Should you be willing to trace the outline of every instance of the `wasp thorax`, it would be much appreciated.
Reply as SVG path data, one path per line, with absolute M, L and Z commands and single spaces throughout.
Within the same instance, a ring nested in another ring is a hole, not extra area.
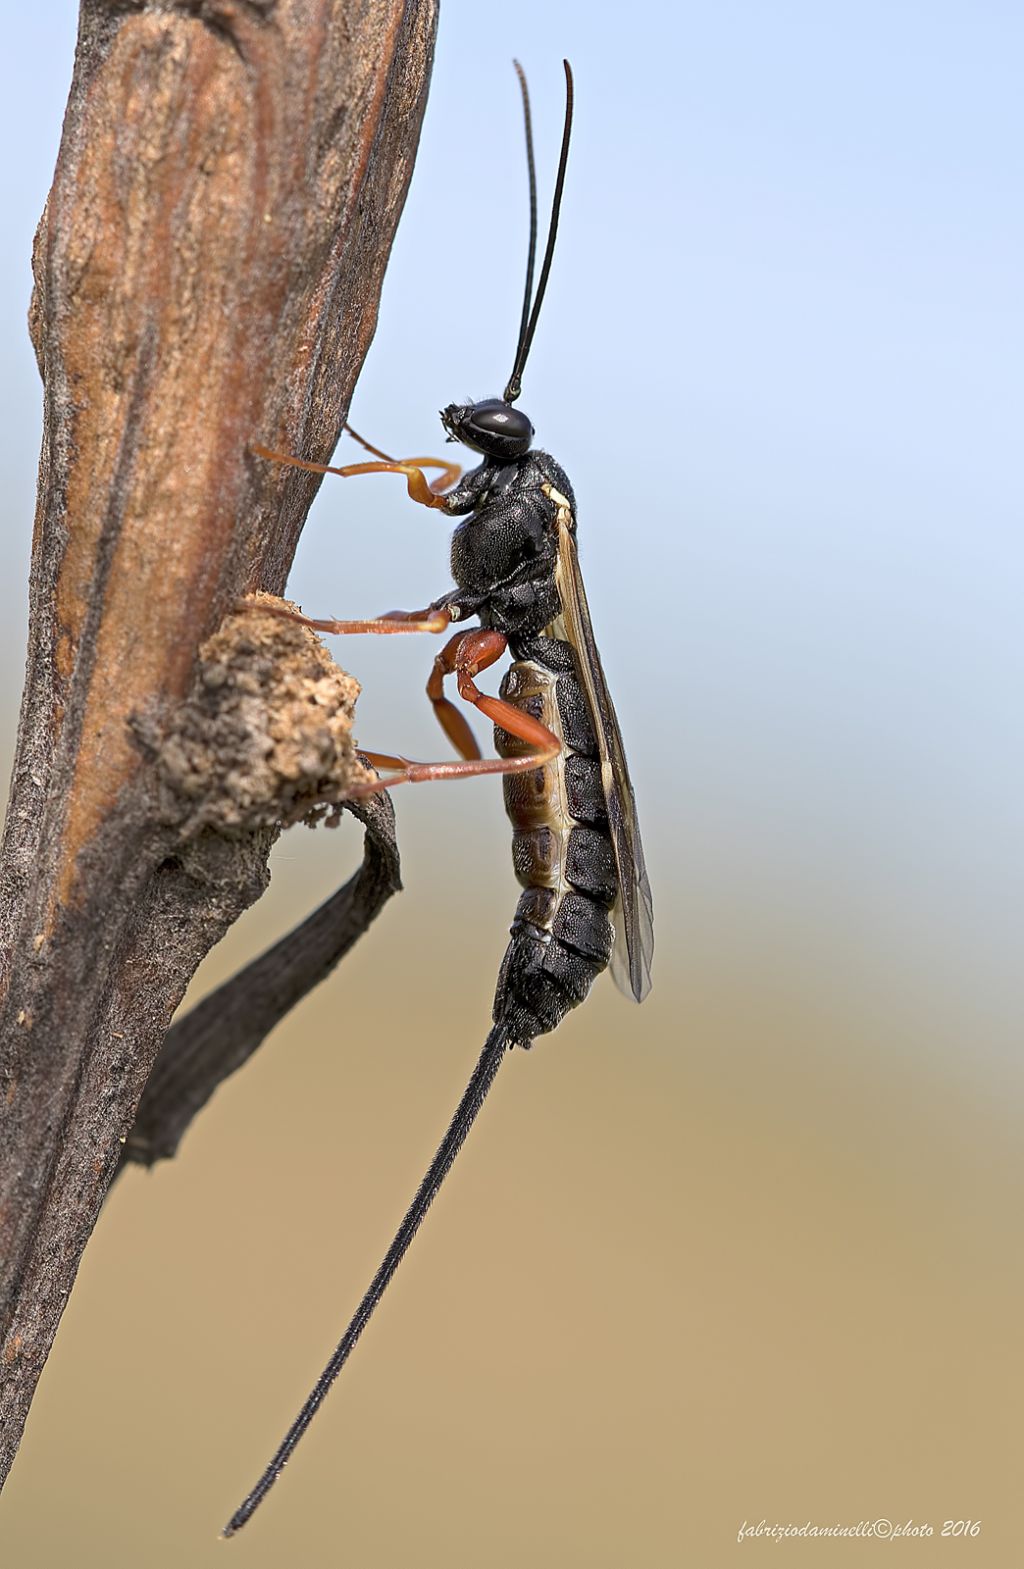
M 487 456 L 502 459 L 510 459 L 523 456 L 530 448 L 535 429 L 526 415 L 502 399 L 492 398 L 469 405 L 450 405 L 440 412 L 442 423 L 449 437 Z

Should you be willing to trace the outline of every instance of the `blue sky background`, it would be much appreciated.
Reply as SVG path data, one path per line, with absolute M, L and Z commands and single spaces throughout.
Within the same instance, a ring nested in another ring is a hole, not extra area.
M 579 1433 L 580 1490 L 609 1488 L 589 1533 L 547 1536 L 549 1557 L 506 1519 L 508 1562 L 661 1569 L 688 1539 L 703 1564 L 723 1563 L 744 1515 L 883 1507 L 874 1457 L 910 1508 L 999 1514 L 1013 1372 L 1008 1279 L 1020 1181 L 1020 936 L 1024 920 L 1024 660 L 1021 637 L 1024 408 L 1022 10 L 1000 3 L 654 4 L 628 9 L 526 0 L 510 7 L 446 4 L 419 158 L 382 298 L 379 328 L 351 409 L 355 427 L 388 450 L 428 451 L 439 442 L 438 408 L 501 390 L 514 349 L 527 229 L 515 55 L 531 77 L 543 204 L 558 153 L 564 53 L 576 68 L 577 115 L 558 252 L 521 403 L 576 485 L 582 560 L 596 626 L 629 748 L 655 897 L 659 948 L 650 1003 L 633 1011 L 606 986 L 528 1061 L 493 1120 L 488 1151 L 504 1173 L 502 1229 L 540 1177 L 502 1115 L 560 1141 L 536 1216 L 551 1216 L 586 1159 L 588 1094 L 602 1111 L 600 1173 L 621 1159 L 595 1253 L 622 1260 L 652 1226 L 643 1260 L 680 1258 L 671 1310 L 650 1319 L 651 1389 L 685 1365 L 662 1417 L 640 1416 L 620 1388 L 622 1448 L 598 1454 Z M 498 791 L 483 783 L 396 793 L 407 890 L 380 946 L 362 951 L 288 1044 L 218 1114 L 250 1117 L 295 1095 L 296 1149 L 318 1160 L 317 1103 L 376 1094 L 373 1068 L 336 1060 L 333 1020 L 353 1011 L 388 1058 L 365 1189 L 396 1182 L 337 1301 L 348 1301 L 378 1251 L 476 1047 L 515 894 Z M 72 6 L 8 9 L 0 97 L 4 124 L 0 472 L 4 501 L 0 716 L 14 744 L 41 393 L 24 325 L 30 240 L 52 170 L 73 49 Z M 289 588 L 312 614 L 354 615 L 424 603 L 448 587 L 446 532 L 385 480 L 323 486 Z M 373 749 L 444 755 L 422 692 L 433 650 L 427 639 L 362 640 L 335 649 L 364 685 L 358 734 Z M 214 979 L 336 885 L 356 847 L 291 833 L 276 854 L 274 891 L 210 961 Z M 109 1311 L 115 1240 L 109 1231 L 96 1240 L 45 1393 L 67 1466 L 82 1467 L 68 1390 L 94 1410 L 84 1372 Z M 200 1182 L 188 1222 L 177 1171 L 116 1212 L 140 1259 L 162 1193 L 167 1237 L 196 1235 L 214 1201 Z M 395 1400 L 413 1423 L 424 1312 L 409 1278 L 389 1301 L 389 1334 L 411 1319 Z M 280 1172 L 263 1202 L 286 1205 L 278 1233 L 237 1252 L 283 1256 L 312 1183 L 335 1184 L 329 1162 L 284 1199 Z M 239 1208 L 219 1221 L 236 1235 L 264 1160 L 254 1130 L 231 1175 Z M 80 1502 L 96 1552 L 130 1551 L 83 1480 Z M 25 1533 L 37 1530 L 49 1461 L 22 1459 Z M 277 1426 L 248 1395 L 241 1330 L 236 1385 L 247 1441 Z M 312 1371 L 336 1310 L 310 1308 L 301 1368 Z M 643 1497 L 643 1529 L 616 1514 L 614 1473 Z M 662 1507 L 682 1474 L 703 1500 L 684 1522 Z M 372 1403 L 390 1368 L 383 1325 L 365 1374 Z M 739 1268 L 730 1278 L 716 1243 L 756 1263 L 766 1309 Z M 563 1526 L 574 1474 L 561 1453 L 547 1456 L 565 1491 L 549 1512 Z M 586 1305 L 617 1300 L 618 1276 L 581 1286 Z M 1008 1563 L 992 1525 L 971 1561 Z M 827 1385 L 845 1414 L 820 1428 L 816 1400 Z M 153 1474 L 143 1455 L 123 1459 L 142 1499 Z M 558 1398 L 541 1349 L 537 1400 Z M 583 1246 L 587 1207 L 560 1221 Z M 889 1393 L 859 1408 L 873 1373 Z M 308 1537 L 307 1563 L 336 1563 Z M 506 1562 L 493 1542 L 473 1561 Z M 392 1105 L 409 1073 L 409 1110 Z M 337 1137 L 357 1146 L 359 1118 Z
M 814 897 L 817 879 L 839 882 L 864 941 L 927 968 L 986 1008 L 1012 980 L 1021 915 L 1020 536 L 1024 482 L 1016 449 L 1022 412 L 1020 12 L 1010 5 L 723 4 L 712 7 L 646 5 L 623 23 L 609 9 L 577 5 L 446 8 L 417 172 L 383 295 L 380 325 L 352 411 L 354 423 L 388 448 L 423 451 L 439 441 L 436 410 L 449 399 L 495 392 L 507 373 L 518 314 L 525 230 L 523 155 L 511 55 L 521 55 L 532 79 L 542 191 L 550 186 L 559 133 L 562 53 L 576 66 L 578 111 L 560 246 L 522 402 L 577 486 L 583 561 L 602 647 L 624 723 L 664 914 L 676 899 L 691 918 L 739 880 L 767 898 Z M 60 5 L 12 16 L 2 111 L 8 118 L 2 296 L 7 344 L 0 468 L 7 504 L 4 645 L 9 670 L 18 670 L 39 400 L 24 324 L 30 235 L 47 187 L 71 62 L 72 7 Z M 301 549 L 291 588 L 314 613 L 355 614 L 432 597 L 448 584 L 444 530 L 408 510 L 385 480 L 357 494 L 325 488 Z M 439 741 L 420 694 L 431 651 L 411 642 L 338 651 L 365 683 L 360 735 L 369 746 L 433 756 Z M 400 803 L 407 836 L 450 814 L 495 828 L 480 785 Z M 353 515 L 373 526 L 345 532 L 346 576 L 339 576 L 336 538 Z M 14 677 L 3 692 L 9 734 L 17 694 Z M 1005 1059 L 995 1033 L 981 1055 Z

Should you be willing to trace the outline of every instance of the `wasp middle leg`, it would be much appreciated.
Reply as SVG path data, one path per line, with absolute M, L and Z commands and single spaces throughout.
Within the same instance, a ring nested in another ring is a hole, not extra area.
M 389 611 L 378 617 L 355 620 L 339 620 L 327 618 L 311 618 L 283 603 L 275 604 L 260 600 L 256 605 L 249 602 L 251 608 L 261 613 L 272 614 L 318 631 L 334 635 L 359 634 L 440 633 L 447 629 L 453 619 L 450 610 L 442 605 L 415 611 Z

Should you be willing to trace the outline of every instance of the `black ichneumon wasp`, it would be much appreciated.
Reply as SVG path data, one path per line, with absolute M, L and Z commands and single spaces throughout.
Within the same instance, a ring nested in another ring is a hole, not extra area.
M 400 472 L 414 501 L 464 518 L 452 536 L 452 573 L 457 587 L 420 612 L 396 612 L 364 621 L 314 620 L 283 609 L 305 625 L 328 633 L 439 631 L 475 615 L 480 628 L 457 632 L 436 657 L 426 692 L 461 761 L 423 765 L 377 754 L 363 754 L 388 776 L 370 783 L 368 791 L 421 780 L 501 774 L 513 832 L 513 862 L 522 892 L 496 988 L 491 1031 L 456 1113 L 387 1253 L 333 1355 L 261 1478 L 224 1529 L 229 1536 L 245 1524 L 271 1488 L 339 1373 L 384 1292 L 469 1132 L 508 1048 L 529 1046 L 584 998 L 608 962 L 620 987 L 641 1002 L 649 989 L 653 934 L 651 897 L 620 731 L 599 658 L 577 557 L 575 500 L 568 479 L 554 458 L 530 447 L 535 429 L 516 404 L 547 283 L 555 244 L 572 125 L 573 77 L 566 60 L 566 113 L 548 235 L 536 292 L 537 193 L 529 98 L 524 72 L 515 62 L 523 100 L 530 198 L 530 233 L 525 293 L 515 360 L 503 397 L 446 407 L 440 415 L 447 434 L 484 458 L 468 475 L 439 459 L 393 460 L 357 437 L 378 460 L 335 469 L 255 446 L 256 455 L 320 473 Z M 455 675 L 459 694 L 494 722 L 497 759 L 483 759 L 464 716 L 442 692 L 445 676 Z M 474 679 L 509 649 L 514 657 L 496 698 L 479 692 Z M 426 466 L 444 471 L 431 484 L 423 472 Z

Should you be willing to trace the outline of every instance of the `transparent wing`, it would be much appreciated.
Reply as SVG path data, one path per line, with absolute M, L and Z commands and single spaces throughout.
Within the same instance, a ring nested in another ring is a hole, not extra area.
M 597 738 L 606 806 L 618 877 L 619 895 L 613 915 L 616 931 L 610 966 L 613 977 L 622 991 L 641 1002 L 650 991 L 653 948 L 653 905 L 640 836 L 636 807 L 619 726 L 598 653 L 573 534 L 565 521 L 560 522 L 556 580 L 560 595 L 567 639 L 576 650 Z

